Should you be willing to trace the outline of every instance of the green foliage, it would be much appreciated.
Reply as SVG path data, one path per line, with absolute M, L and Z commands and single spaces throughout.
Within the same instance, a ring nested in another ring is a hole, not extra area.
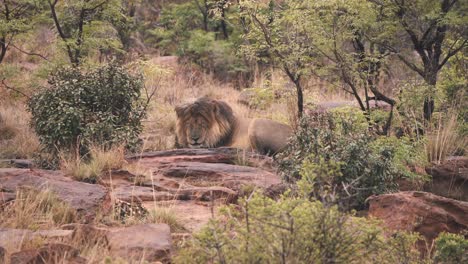
M 195 30 L 190 33 L 190 38 L 184 43 L 182 45 L 179 55 L 197 64 L 205 71 L 214 73 L 218 79 L 226 81 L 235 81 L 244 74 L 248 74 L 249 69 L 241 58 L 236 54 L 234 45 L 232 42 L 224 40 L 215 40 L 215 33 L 211 32 L 210 33 L 200 30 Z
M 381 228 L 374 221 L 361 218 L 357 218 L 340 212 L 336 206 L 328 207 L 319 202 L 297 197 L 283 197 L 276 201 L 256 193 L 249 198 L 240 201 L 240 208 L 233 207 L 225 209 L 223 216 L 219 219 L 214 219 L 198 233 L 194 237 L 187 247 L 183 248 L 175 258 L 174 263 L 417 263 L 418 253 L 412 246 L 417 236 L 405 234 L 388 238 L 384 236 Z
M 117 65 L 111 64 L 85 73 L 76 68 L 64 68 L 58 71 L 50 77 L 49 82 L 50 87 L 34 95 L 29 102 L 29 109 L 32 114 L 32 124 L 45 149 L 56 157 L 59 151 L 71 151 L 83 155 L 88 153 L 90 145 L 94 143 L 108 149 L 113 145 L 125 143 L 128 149 L 134 150 L 139 144 L 138 136 L 142 129 L 141 121 L 145 114 L 145 108 L 140 99 L 140 95 L 143 84 L 142 76 L 133 76 Z
M 468 241 L 463 235 L 447 233 L 440 233 L 435 241 L 436 251 L 434 256 L 436 263 L 454 264 L 459 263 L 468 263 Z
M 77 1 L 72 0 L 56 1 L 48 0 L 48 7 L 56 29 L 62 41 L 60 45 L 66 52 L 72 65 L 77 66 L 81 64 L 83 59 L 93 50 L 98 50 L 102 52 L 115 52 L 119 53 L 123 52 L 121 38 L 125 32 L 125 26 L 121 23 L 130 23 L 123 13 L 122 1 L 118 0 L 97 1 L 99 0 Z
M 388 139 L 380 138 L 370 133 L 366 128 L 367 123 L 361 112 L 354 113 L 343 110 L 338 110 L 333 113 L 328 113 L 303 118 L 297 131 L 291 140 L 286 150 L 277 156 L 281 171 L 287 180 L 293 181 L 301 179 L 298 183 L 303 193 L 308 188 L 309 195 L 325 202 L 337 203 L 344 208 L 363 208 L 365 199 L 371 195 L 390 192 L 397 189 L 397 179 L 404 177 L 416 178 L 420 176 L 411 172 L 407 166 L 418 162 L 422 151 L 418 151 L 411 142 L 405 139 L 399 140 L 395 138 Z
M 190 33 L 192 30 L 201 29 L 203 21 L 202 16 L 193 1 L 181 4 L 172 4 L 168 5 L 162 10 L 160 20 L 161 27 L 156 28 L 148 31 L 149 37 L 147 41 L 154 44 L 161 49 L 162 53 L 166 55 L 171 54 L 175 54 L 179 49 L 179 45 L 190 39 Z

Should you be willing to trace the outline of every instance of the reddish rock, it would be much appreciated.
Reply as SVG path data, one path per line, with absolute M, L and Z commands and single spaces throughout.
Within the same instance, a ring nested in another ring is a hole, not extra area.
M 0 228 L 0 247 L 2 247 L 9 252 L 13 252 L 22 247 L 22 245 L 26 244 L 35 239 L 39 238 L 49 243 L 56 242 L 67 242 L 71 241 L 73 235 L 73 231 L 67 230 L 40 230 L 34 231 L 23 229 Z
M 253 153 L 231 148 L 219 148 L 215 149 L 180 149 L 147 153 L 126 157 L 131 162 L 137 162 L 139 166 L 153 172 L 152 178 L 140 183 L 141 186 L 134 186 L 133 182 L 114 184 L 115 178 L 103 180 L 113 187 L 112 196 L 117 199 L 129 202 L 136 200 L 140 202 L 151 201 L 189 200 L 198 201 L 204 201 L 219 200 L 230 203 L 235 201 L 245 186 L 254 189 L 264 190 L 281 183 L 280 177 L 273 172 L 271 158 Z M 239 162 L 238 151 L 242 152 L 242 163 L 248 165 L 258 165 L 258 167 L 234 165 Z M 119 171 L 119 179 L 131 179 L 134 177 L 122 175 L 123 171 Z
M 64 244 L 47 244 L 39 249 L 25 250 L 11 254 L 10 260 L 10 264 L 59 264 L 63 263 L 72 264 L 83 264 L 87 263 L 87 260 L 79 256 L 79 251 L 71 246 Z
M 82 224 L 74 223 L 70 224 L 65 224 L 60 227 L 65 230 L 70 230 L 74 232 L 72 238 L 74 242 L 81 241 L 85 241 L 88 243 L 92 242 L 93 244 L 102 243 L 107 244 L 106 235 L 108 234 L 109 230 L 105 228 L 98 227 L 90 224 Z
M 129 261 L 136 260 L 140 261 L 143 260 L 151 262 L 154 261 L 168 261 L 170 257 L 172 245 L 171 235 L 169 226 L 165 224 L 143 224 L 112 230 L 107 235 L 107 239 L 109 243 L 110 252 L 112 256 L 118 256 Z
M 368 215 L 382 220 L 385 226 L 392 230 L 402 230 L 418 232 L 425 237 L 429 244 L 442 232 L 459 233 L 464 230 L 468 230 L 468 203 L 438 196 L 430 193 L 422 192 L 399 192 L 401 193 L 385 194 L 386 195 L 373 196 L 368 199 L 370 206 Z
M 62 172 L 56 171 L 6 168 L 4 169 L 0 169 L 0 189 L 9 193 L 15 193 L 18 188 L 27 186 L 39 189 L 50 190 L 54 192 L 62 201 L 66 202 L 80 213 L 87 215 L 93 215 L 95 211 L 103 201 L 108 191 L 103 186 L 75 181 L 67 177 Z
M 267 170 L 273 170 L 273 161 L 271 157 L 266 156 L 255 153 L 234 148 L 224 147 L 219 148 L 203 149 L 176 149 L 163 151 L 147 152 L 135 155 L 130 155 L 125 158 L 128 160 L 139 160 L 140 163 L 147 164 L 152 166 L 156 163 L 170 164 L 176 162 L 189 162 L 212 163 L 235 164 L 242 163 L 250 166 L 257 167 Z
M 426 172 L 432 176 L 432 181 L 428 182 L 424 187 L 424 190 L 438 195 L 464 201 L 468 201 L 468 157 L 459 157 L 446 161 L 440 165 L 436 165 L 426 168 Z

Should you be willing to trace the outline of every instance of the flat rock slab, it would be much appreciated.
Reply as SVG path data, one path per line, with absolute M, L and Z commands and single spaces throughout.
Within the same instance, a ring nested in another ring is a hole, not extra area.
M 49 242 L 67 242 L 71 241 L 73 235 L 73 231 L 69 230 L 42 230 L 34 231 L 23 229 L 0 228 L 0 247 L 4 248 L 8 252 L 15 252 L 21 249 L 22 245 L 26 244 L 35 239 L 40 238 L 45 240 Z
M 103 186 L 75 181 L 66 177 L 63 173 L 56 171 L 7 168 L 5 169 L 0 169 L 0 191 L 8 193 L 15 193 L 19 187 L 31 187 L 43 190 L 49 190 L 55 193 L 62 201 L 66 202 L 80 213 L 89 214 L 94 214 L 94 210 L 100 205 L 105 198 L 107 191 Z
M 429 244 L 442 232 L 459 233 L 464 230 L 468 230 L 468 202 L 465 202 L 438 196 L 430 193 L 422 192 L 401 192 L 397 193 L 381 195 L 368 198 L 370 206 L 368 215 L 382 220 L 385 226 L 393 230 L 402 230 L 418 232 L 425 237 Z
M 159 163 L 188 162 L 214 163 L 235 164 L 241 163 L 253 167 L 257 167 L 266 170 L 274 171 L 273 163 L 273 159 L 270 157 L 251 152 L 229 147 L 219 147 L 221 148 L 199 149 L 176 149 L 163 151 L 147 152 L 135 155 L 130 155 L 125 158 L 128 160 L 138 160 L 141 162 L 150 164 Z
M 122 228 L 118 228 L 110 231 L 107 235 L 107 240 L 109 243 L 109 248 L 112 256 L 118 256 L 126 260 L 135 260 L 139 261 L 143 260 L 150 261 L 166 261 L 170 259 L 172 244 L 170 228 L 167 224 L 143 224 Z
M 152 178 L 138 184 L 142 186 L 134 186 L 130 181 L 126 184 L 119 183 L 115 184 L 108 180 L 109 185 L 113 185 L 112 197 L 129 202 L 136 199 L 140 202 L 151 201 L 166 201 L 177 200 L 184 201 L 188 200 L 203 201 L 222 200 L 228 203 L 235 202 L 240 193 L 246 189 L 253 190 L 258 189 L 265 190 L 281 183 L 280 177 L 274 171 L 271 158 L 253 153 L 231 148 L 217 148 L 215 149 L 179 149 L 146 153 L 126 157 L 130 162 L 134 162 L 145 169 L 152 172 Z M 120 179 L 130 179 L 135 178 L 122 176 L 122 171 L 118 171 Z M 240 163 L 244 165 L 235 165 Z

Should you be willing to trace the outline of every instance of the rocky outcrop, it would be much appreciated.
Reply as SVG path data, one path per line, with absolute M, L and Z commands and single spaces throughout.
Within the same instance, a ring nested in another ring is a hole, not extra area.
M 149 262 L 156 261 L 168 261 L 170 257 L 172 245 L 170 229 L 168 225 L 164 224 L 145 224 L 112 230 L 107 235 L 107 239 L 109 243 L 110 252 L 112 256 L 119 256 L 126 260 L 149 261 Z
M 384 225 L 391 230 L 402 230 L 418 232 L 424 237 L 429 244 L 442 232 L 459 233 L 464 230 L 468 230 L 468 203 L 438 196 L 430 193 L 422 192 L 399 192 L 401 193 L 385 194 L 386 195 L 373 196 L 368 199 L 370 206 L 368 215 L 382 220 Z
M 144 207 L 150 210 L 160 206 L 165 208 L 169 207 L 186 228 L 191 231 L 197 230 L 216 213 L 216 209 L 220 204 L 235 203 L 238 197 L 254 190 L 260 190 L 266 193 L 273 193 L 281 183 L 280 177 L 275 173 L 272 158 L 232 148 L 217 148 L 215 149 L 180 149 L 143 153 L 139 155 L 127 156 L 127 160 L 131 163 L 136 163 L 145 170 L 152 172 L 151 178 L 137 180 L 137 176 L 125 171 L 117 171 L 102 180 L 104 184 L 112 187 L 112 197 L 116 199 L 131 203 L 142 203 Z
M 232 148 L 220 148 L 216 149 L 184 149 L 147 153 L 136 156 L 126 157 L 131 162 L 136 162 L 141 166 L 152 172 L 152 178 L 140 182 L 136 187 L 131 180 L 132 176 L 122 177 L 130 181 L 125 185 L 120 181 L 118 185 L 113 186 L 113 196 L 120 200 L 129 201 L 138 200 L 139 202 L 152 201 L 186 200 L 203 201 L 221 200 L 229 203 L 235 201 L 239 194 L 245 188 L 266 190 L 272 186 L 280 184 L 281 180 L 273 171 L 271 158 L 248 152 L 244 153 Z M 111 185 L 111 178 L 106 182 Z M 258 167 L 247 166 L 245 165 L 256 165 Z M 122 176 L 122 171 L 118 171 L 119 175 Z M 244 165 L 235 165 L 239 162 Z
M 103 186 L 91 184 L 75 181 L 67 177 L 63 173 L 56 171 L 30 169 L 22 169 L 6 168 L 0 170 L 0 202 L 11 200 L 12 194 L 15 194 L 18 189 L 22 187 L 31 187 L 42 190 L 49 190 L 55 193 L 59 199 L 67 203 L 73 208 L 83 215 L 90 216 L 94 215 L 95 211 L 106 197 L 107 191 Z
M 426 172 L 432 176 L 432 181 L 431 181 L 424 185 L 424 190 L 438 195 L 464 201 L 468 201 L 468 157 L 457 157 L 446 161 L 439 165 L 435 165 L 426 168 Z

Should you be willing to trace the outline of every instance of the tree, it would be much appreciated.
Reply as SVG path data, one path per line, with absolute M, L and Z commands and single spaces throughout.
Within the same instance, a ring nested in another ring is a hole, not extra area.
M 324 65 L 318 71 L 321 77 L 333 82 L 337 75 L 339 81 L 345 84 L 343 90 L 353 95 L 358 103 L 362 111 L 366 113 L 367 119 L 371 121 L 369 116 L 371 112 L 370 101 L 375 100 L 383 101 L 389 104 L 391 108 L 387 121 L 382 130 L 381 134 L 388 134 L 393 116 L 393 108 L 396 102 L 394 99 L 382 92 L 378 85 L 384 69 L 387 65 L 389 53 L 379 44 L 380 35 L 383 33 L 379 23 L 382 19 L 382 13 L 375 9 L 367 2 L 350 0 L 345 2 L 332 0 L 324 2 L 311 0 L 313 1 L 303 1 L 302 5 L 298 12 L 303 13 L 299 16 L 304 18 L 303 27 L 311 37 L 310 45 L 319 55 L 320 60 L 324 61 Z
M 61 38 L 70 61 L 73 66 L 79 66 L 86 51 L 85 44 L 91 44 L 109 47 L 119 47 L 120 42 L 116 44 L 115 39 L 117 34 L 113 34 L 114 29 L 109 22 L 116 16 L 121 16 L 120 1 L 112 0 L 85 0 L 81 1 L 63 0 L 47 0 L 53 21 L 59 36 Z M 110 15 L 109 11 L 115 11 Z M 100 41 L 96 41 L 97 37 Z M 98 31 L 102 34 L 97 34 Z
M 316 54 L 313 48 L 310 44 L 311 39 L 310 32 L 303 27 L 303 18 L 296 8 L 302 4 L 297 1 L 286 1 L 276 4 L 272 0 L 267 3 L 253 1 L 245 1 L 240 3 L 241 15 L 244 16 L 244 21 L 249 20 L 245 25 L 248 28 L 245 35 L 247 45 L 244 45 L 244 51 L 252 57 L 261 60 L 267 60 L 280 67 L 294 84 L 296 88 L 298 117 L 302 117 L 303 111 L 303 78 L 311 73 L 312 65 Z
M 386 24 L 384 25 L 388 31 L 393 32 L 382 44 L 388 50 L 394 53 L 407 67 L 421 76 L 427 85 L 433 87 L 437 86 L 438 74 L 443 67 L 447 64 L 448 60 L 460 51 L 468 47 L 467 26 L 466 13 L 468 9 L 468 2 L 456 0 L 416 0 L 412 1 L 398 0 L 368 0 L 373 3 L 376 9 L 383 10 L 382 14 L 386 14 Z M 434 110 L 434 98 L 429 94 L 425 99 L 423 108 L 425 120 L 430 119 Z M 412 52 L 405 52 L 408 46 L 411 46 L 410 50 L 415 51 L 419 59 L 416 61 Z
M 31 20 L 39 11 L 38 5 L 39 5 L 38 1 L 32 0 L 3 0 L 0 4 L 0 64 L 6 56 L 8 48 L 12 47 L 24 53 L 31 55 L 39 56 L 44 58 L 42 55 L 22 50 L 21 48 L 14 44 L 14 39 L 19 35 L 28 31 L 32 26 Z

